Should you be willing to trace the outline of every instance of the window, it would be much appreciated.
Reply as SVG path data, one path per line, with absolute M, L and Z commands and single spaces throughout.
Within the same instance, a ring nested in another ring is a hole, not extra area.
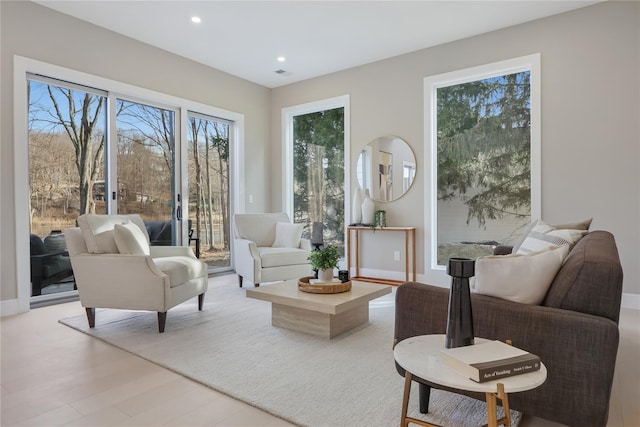
M 538 56 L 527 57 L 425 79 L 425 88 L 428 108 L 427 125 L 430 149 L 428 154 L 432 171 L 429 177 L 429 221 L 428 229 L 432 230 L 427 249 L 429 270 L 443 270 L 449 257 L 475 258 L 479 256 L 491 254 L 494 246 L 513 242 L 533 217 L 539 216 L 540 202 L 539 187 L 539 89 Z
M 347 115 L 346 110 L 346 97 L 331 100 L 285 110 L 285 121 L 286 131 L 285 161 L 288 166 L 284 195 L 286 208 L 294 222 L 305 224 L 303 236 L 310 239 L 315 223 L 321 223 L 323 227 L 323 240 L 325 245 L 335 245 L 344 254 L 345 228 L 345 191 L 347 159 L 345 155 L 348 149 L 346 142 Z

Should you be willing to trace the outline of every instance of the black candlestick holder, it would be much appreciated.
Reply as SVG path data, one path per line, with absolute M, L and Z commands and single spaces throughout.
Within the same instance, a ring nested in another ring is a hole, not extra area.
M 474 344 L 474 338 L 473 319 L 470 294 L 469 278 L 474 276 L 475 272 L 475 260 L 464 258 L 449 258 L 447 266 L 447 274 L 452 277 L 449 299 L 448 314 L 448 318 L 446 330 L 446 339 L 445 344 L 446 348 L 450 348 L 466 346 Z

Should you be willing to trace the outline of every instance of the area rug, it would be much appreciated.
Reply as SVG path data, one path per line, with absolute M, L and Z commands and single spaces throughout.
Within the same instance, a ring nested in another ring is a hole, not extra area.
M 370 302 L 370 322 L 330 340 L 270 326 L 270 303 L 245 297 L 245 289 L 238 287 L 235 276 L 223 276 L 210 279 L 203 312 L 197 311 L 197 298 L 186 302 L 168 311 L 165 333 L 157 333 L 157 317 L 155 313 L 104 309 L 96 309 L 96 327 L 90 330 L 84 314 L 60 320 L 64 324 L 245 402 L 297 425 L 318 427 L 399 426 L 404 380 L 396 371 L 392 348 L 395 292 Z M 438 390 L 432 390 L 429 415 L 418 413 L 418 387 L 414 382 L 408 415 L 447 427 L 476 427 L 487 423 L 485 403 L 467 397 Z M 513 426 L 518 426 L 520 413 L 512 411 Z

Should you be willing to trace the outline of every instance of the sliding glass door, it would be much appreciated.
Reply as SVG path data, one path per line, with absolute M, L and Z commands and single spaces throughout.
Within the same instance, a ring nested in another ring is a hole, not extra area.
M 112 174 L 112 182 L 116 182 L 117 187 L 112 188 L 111 195 L 116 195 L 112 211 L 122 214 L 139 213 L 147 225 L 152 245 L 176 245 L 180 240 L 180 233 L 181 208 L 176 190 L 176 140 L 175 111 L 132 101 L 116 99 L 117 150 L 115 167 L 111 168 Z
M 29 80 L 28 91 L 29 196 L 30 202 L 30 252 L 32 296 L 69 291 L 73 291 L 75 285 L 62 231 L 75 225 L 77 215 L 91 212 L 107 213 L 104 185 L 107 102 L 106 93 L 93 89 L 39 77 Z
M 177 170 L 179 154 L 176 143 L 178 110 L 165 108 L 120 98 L 110 98 L 107 92 L 42 76 L 28 75 L 29 192 L 30 196 L 30 237 L 31 295 L 36 296 L 74 291 L 75 285 L 62 230 L 74 226 L 77 216 L 88 213 L 139 213 L 146 223 L 152 245 L 182 245 L 182 209 L 178 184 L 181 171 Z
M 229 179 L 229 159 L 232 123 L 225 120 L 189 111 L 187 122 L 188 160 L 187 164 L 189 188 L 189 204 L 190 238 L 200 249 L 200 258 L 209 265 L 209 270 L 229 269 L 231 265 L 230 254 L 230 202 Z

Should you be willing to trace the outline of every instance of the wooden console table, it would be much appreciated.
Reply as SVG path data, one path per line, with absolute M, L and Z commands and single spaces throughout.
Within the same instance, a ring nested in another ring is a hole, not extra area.
M 355 236 L 355 274 L 352 279 L 361 281 L 382 283 L 396 285 L 410 281 L 410 270 L 412 273 L 412 280 L 416 281 L 416 227 L 378 227 L 374 228 L 366 226 L 347 226 L 347 245 L 347 268 L 351 273 L 351 243 L 352 231 Z M 359 241 L 359 236 L 361 232 L 395 232 L 404 233 L 405 249 L 405 281 L 370 277 L 360 276 L 359 259 L 360 248 Z M 411 257 L 411 271 L 409 266 Z

